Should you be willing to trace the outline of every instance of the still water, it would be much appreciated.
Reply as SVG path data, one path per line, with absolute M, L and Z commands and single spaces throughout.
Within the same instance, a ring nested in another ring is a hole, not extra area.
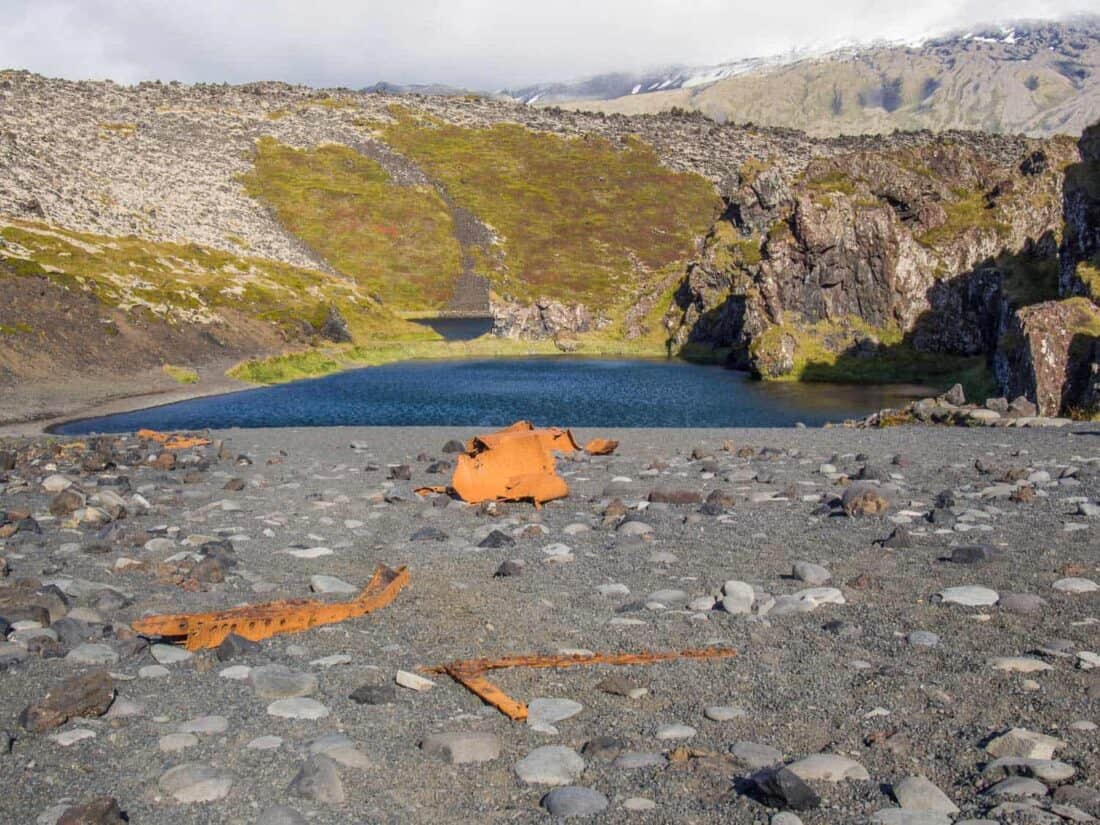
M 743 427 L 788 426 L 800 421 L 810 426 L 859 416 L 883 407 L 899 405 L 913 396 L 913 387 L 762 383 L 732 370 L 665 360 L 604 359 L 562 356 L 557 357 L 448 361 L 411 361 L 339 373 L 327 377 L 185 401 L 139 411 L 73 422 L 57 429 L 64 434 L 131 431 L 143 427 L 166 430 L 210 428 L 369 425 L 403 426 L 424 425 L 497 426 L 528 418 L 542 425 L 585 427 Z

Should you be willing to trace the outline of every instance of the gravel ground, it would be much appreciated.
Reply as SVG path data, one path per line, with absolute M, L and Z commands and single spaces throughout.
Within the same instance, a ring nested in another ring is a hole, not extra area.
M 0 615 L 12 622 L 45 605 L 57 642 L 31 621 L 0 647 L 0 822 L 54 823 L 68 806 L 111 795 L 134 823 L 528 822 L 591 805 L 596 821 L 704 823 L 807 823 L 1016 821 L 1085 821 L 1100 814 L 1100 656 L 1100 592 L 1066 592 L 1065 579 L 1100 581 L 1100 519 L 1088 515 L 1100 494 L 1100 429 L 1078 426 L 1056 431 L 909 427 L 875 430 L 634 430 L 577 432 L 578 440 L 604 435 L 622 442 L 614 456 L 558 461 L 572 494 L 539 510 L 524 504 L 500 505 L 495 512 L 411 495 L 411 485 L 445 483 L 450 475 L 427 472 L 448 439 L 473 435 L 462 428 L 239 430 L 212 433 L 214 446 L 181 452 L 175 470 L 151 463 L 157 451 L 129 436 L 51 455 L 44 437 L 0 444 L 0 521 L 21 526 L 0 544 L 9 573 L 0 582 Z M 361 588 L 377 563 L 410 566 L 412 583 L 391 605 L 366 617 L 273 639 L 223 660 L 211 650 L 161 668 L 127 624 L 146 613 L 208 610 L 284 597 L 310 597 L 311 575 L 330 575 Z M 423 693 L 394 685 L 396 673 L 462 658 L 567 651 L 677 650 L 718 644 L 737 648 L 735 658 L 623 667 L 499 671 L 492 680 L 516 699 L 570 699 L 582 709 L 545 730 L 511 721 L 442 675 Z M 19 713 L 66 679 L 91 673 L 87 657 L 105 656 L 116 694 L 112 709 L 38 732 L 26 730 Z M 98 512 L 66 513 L 41 483 L 57 473 L 108 511 L 119 493 L 127 514 L 97 526 Z M 847 517 L 835 501 L 860 474 L 891 504 L 885 516 Z M 1012 727 L 1056 737 L 1052 764 L 1024 763 L 983 772 L 995 752 L 1042 755 L 1042 742 L 996 740 Z M 489 733 L 466 744 L 486 761 L 458 764 L 419 745 L 434 733 Z M 740 616 L 700 601 L 733 579 L 752 585 L 754 605 Z M 320 719 L 271 715 L 272 696 L 304 692 L 328 713 Z M 940 603 L 938 592 L 967 584 L 995 590 L 993 606 Z M 717 488 L 729 493 L 725 505 L 648 503 L 653 490 L 705 496 Z M 935 814 L 936 794 L 894 792 L 897 782 L 925 776 L 961 810 Z M 770 801 L 759 791 L 784 763 L 807 782 Z M 226 678 L 275 663 L 296 672 L 273 688 L 258 677 Z M 310 743 L 337 732 L 350 739 L 328 757 L 310 756 Z M 527 769 L 544 758 L 542 778 L 598 793 L 554 792 Z M 609 676 L 647 690 L 636 699 L 607 692 Z M 349 695 L 367 684 L 384 704 L 360 704 Z M 511 546 L 478 547 L 493 529 L 515 540 Z M 897 528 L 909 535 L 909 547 L 875 544 Z M 519 576 L 493 576 L 509 558 L 525 561 Z M 784 597 L 816 585 L 821 604 Z M 387 479 L 397 464 L 411 467 L 411 481 Z M 810 791 L 809 809 L 777 814 Z M 621 753 L 657 754 L 635 769 Z M 311 548 L 331 551 L 308 559 L 286 552 Z M 977 545 L 975 564 L 952 548 Z M 858 778 L 814 779 L 836 770 Z M 96 454 L 119 464 L 100 469 Z M 4 449 L 17 461 L 4 471 Z

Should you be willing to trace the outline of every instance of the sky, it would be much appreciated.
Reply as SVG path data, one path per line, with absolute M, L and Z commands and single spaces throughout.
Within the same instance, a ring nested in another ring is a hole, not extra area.
M 694 66 L 840 43 L 908 39 L 981 23 L 1064 16 L 1093 9 L 1096 0 L 726 0 L 302 0 L 0 0 L 0 68 L 19 68 L 68 79 L 111 79 L 122 84 L 148 80 L 236 83 L 263 80 L 357 88 L 382 80 L 398 83 L 441 83 L 491 91 L 543 81 L 570 80 L 608 71 L 630 71 L 678 64 Z

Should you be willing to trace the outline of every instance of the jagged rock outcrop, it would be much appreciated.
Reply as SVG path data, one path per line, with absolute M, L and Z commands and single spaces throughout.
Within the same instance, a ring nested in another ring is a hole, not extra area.
M 1063 294 L 1089 295 L 1094 300 L 1100 300 L 1100 122 L 1085 130 L 1079 142 L 1080 160 L 1067 168 L 1064 196 L 1065 233 L 1061 250 L 1061 285 Z
M 1007 396 L 1023 395 L 1034 401 L 1042 415 L 1055 416 L 1062 412 L 1089 413 L 1096 409 L 1100 396 L 1100 374 L 1097 367 L 1100 349 L 1100 309 L 1087 298 L 1077 297 L 1061 300 L 1044 302 L 1020 309 L 1014 316 L 996 358 L 998 379 Z
M 580 303 L 569 305 L 553 300 L 542 298 L 530 304 L 523 304 L 495 301 L 491 307 L 494 321 L 493 334 L 510 339 L 533 340 L 550 338 L 568 341 L 574 334 L 588 332 L 606 325 L 606 320 L 593 314 L 588 307 Z
M 676 343 L 731 348 L 731 362 L 772 378 L 801 371 L 809 361 L 826 364 L 840 358 L 871 360 L 885 347 L 905 347 L 916 352 L 971 356 L 993 352 L 1014 306 L 1056 295 L 1056 230 L 1061 220 L 1062 169 L 1073 160 L 1073 144 L 1067 140 L 1018 142 L 1012 155 L 987 152 L 980 141 L 930 136 L 923 145 L 875 152 L 862 151 L 811 160 L 802 173 L 780 182 L 771 168 L 744 167 L 726 195 L 727 210 L 705 241 L 703 254 L 690 267 L 666 322 Z

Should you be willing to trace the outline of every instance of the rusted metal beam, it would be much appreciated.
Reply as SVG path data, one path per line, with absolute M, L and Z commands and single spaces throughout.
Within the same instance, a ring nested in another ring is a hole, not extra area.
M 171 642 L 182 643 L 189 651 L 217 647 L 231 632 L 256 642 L 280 634 L 297 632 L 367 614 L 389 604 L 409 582 L 408 568 L 404 566 L 395 569 L 379 564 L 369 583 L 355 600 L 339 603 L 330 603 L 300 599 L 279 601 L 205 613 L 164 615 L 145 617 L 132 623 L 132 628 L 142 635 L 162 637 Z
M 527 718 L 527 705 L 512 698 L 490 682 L 484 674 L 491 671 L 518 667 L 537 668 L 563 668 L 599 664 L 618 666 L 649 664 L 675 660 L 728 658 L 736 655 L 736 650 L 729 648 L 712 647 L 679 651 L 575 655 L 521 655 L 492 659 L 475 659 L 458 661 L 421 669 L 423 673 L 445 674 L 515 721 L 521 721 Z

